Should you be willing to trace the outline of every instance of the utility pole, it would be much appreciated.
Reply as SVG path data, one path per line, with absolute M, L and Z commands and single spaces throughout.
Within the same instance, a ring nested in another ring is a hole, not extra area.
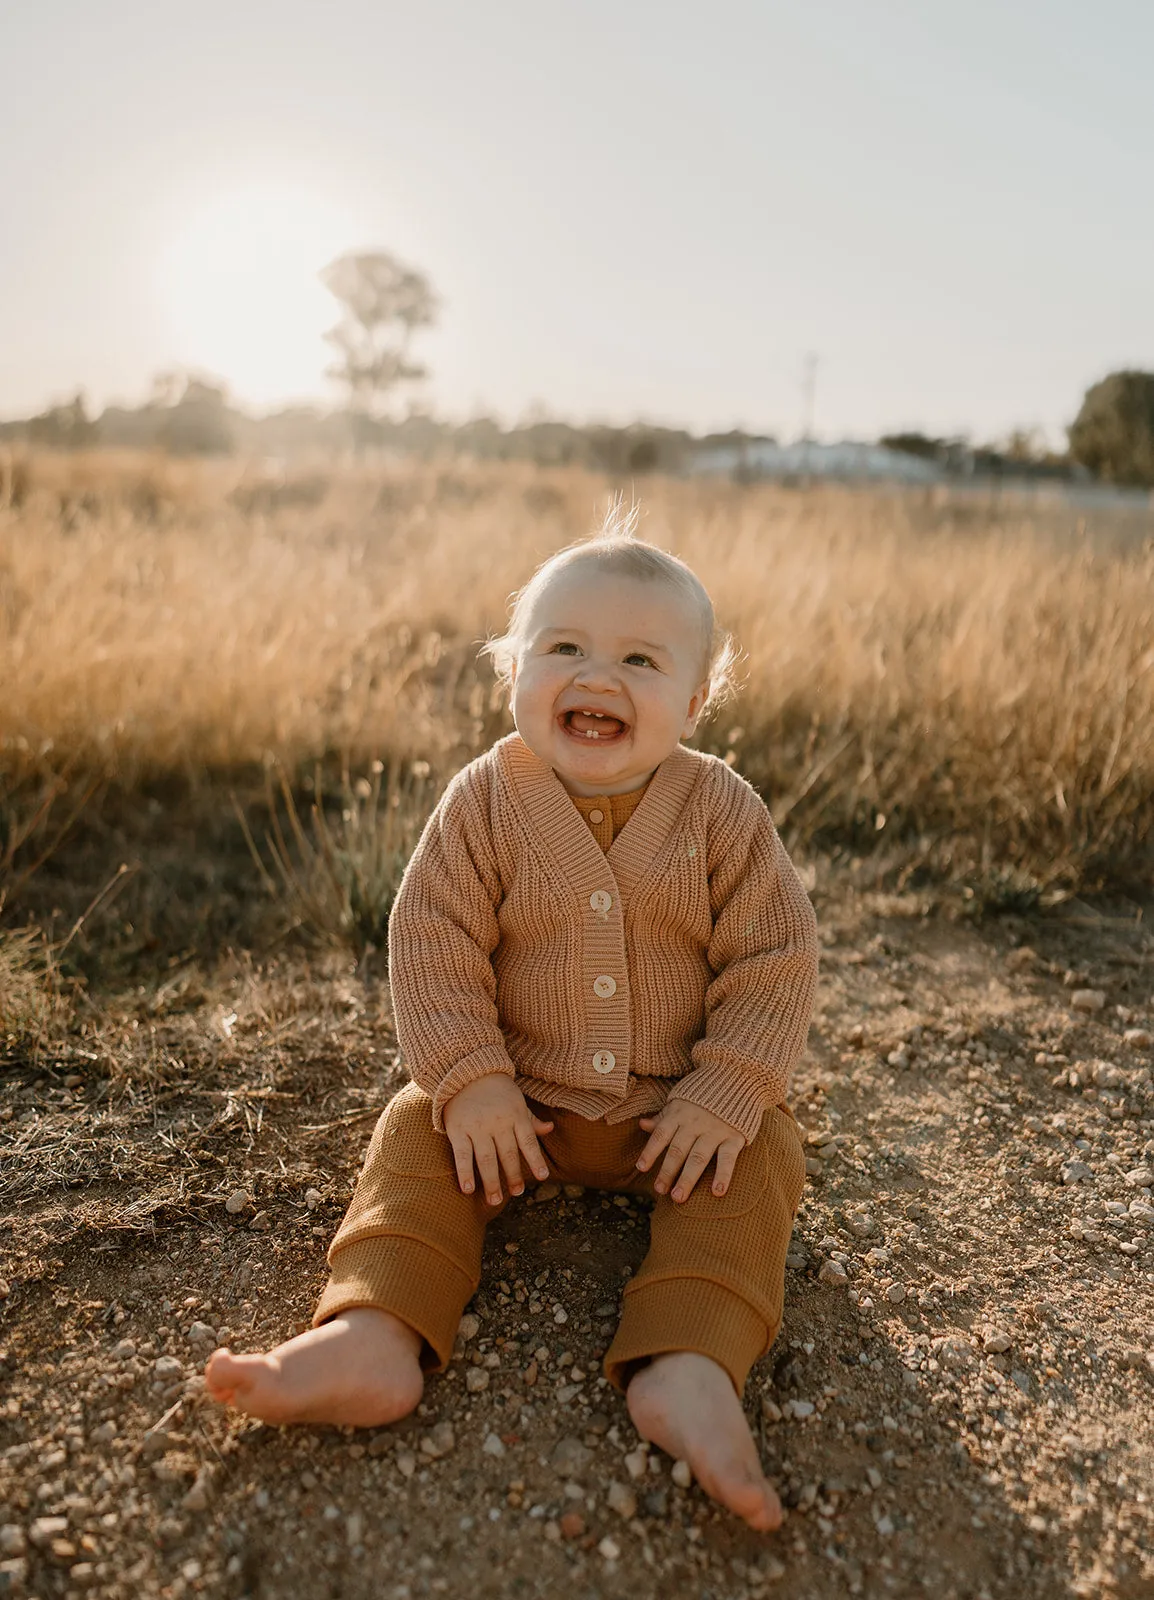
M 814 440 L 818 355 L 812 351 L 805 355 L 803 363 L 802 391 L 803 409 L 802 436 L 803 483 L 808 487 L 810 482 L 811 448 Z
M 817 372 L 819 359 L 817 353 L 811 352 L 804 357 L 802 388 L 803 394 L 803 418 L 802 439 L 806 442 L 812 442 L 814 438 Z

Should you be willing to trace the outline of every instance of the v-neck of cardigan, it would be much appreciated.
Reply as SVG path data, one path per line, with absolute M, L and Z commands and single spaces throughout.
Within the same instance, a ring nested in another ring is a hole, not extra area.
M 623 896 L 631 896 L 648 872 L 668 838 L 702 772 L 700 758 L 680 744 L 658 767 L 633 814 L 604 853 L 556 774 L 515 733 L 500 742 L 499 750 L 515 790 L 533 827 L 549 851 L 563 877 L 569 880 L 582 898 L 604 886 L 607 865 Z

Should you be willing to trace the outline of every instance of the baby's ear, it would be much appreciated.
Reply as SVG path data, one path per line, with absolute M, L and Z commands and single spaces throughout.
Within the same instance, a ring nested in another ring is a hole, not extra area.
M 709 684 L 707 680 L 699 685 L 690 700 L 687 710 L 686 720 L 683 729 L 682 737 L 689 737 L 694 731 L 703 711 L 709 695 Z

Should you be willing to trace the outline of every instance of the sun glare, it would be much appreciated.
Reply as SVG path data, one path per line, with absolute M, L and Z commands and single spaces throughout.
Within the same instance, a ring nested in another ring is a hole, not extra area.
M 240 401 L 267 404 L 319 395 L 328 354 L 322 335 L 337 319 L 336 303 L 318 281 L 318 273 L 331 259 L 357 244 L 352 218 L 314 192 L 264 186 L 225 193 L 190 215 L 171 240 L 162 258 L 160 288 L 175 364 L 221 377 Z

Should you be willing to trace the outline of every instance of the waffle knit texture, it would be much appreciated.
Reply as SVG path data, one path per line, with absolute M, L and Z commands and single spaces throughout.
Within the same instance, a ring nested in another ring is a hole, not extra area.
M 389 925 L 390 978 L 399 1044 L 411 1076 L 431 1100 L 433 1126 L 440 1132 L 444 1105 L 467 1084 L 494 1071 L 512 1075 L 528 1099 L 619 1123 L 658 1111 L 670 1095 L 704 1106 L 753 1140 L 766 1110 L 785 1101 L 791 1068 L 804 1047 L 816 983 L 817 943 L 814 913 L 764 804 L 747 782 L 717 758 L 679 746 L 658 768 L 635 807 L 605 848 L 553 772 L 513 733 L 464 769 L 450 784 L 425 828 L 404 876 Z
M 638 1366 L 667 1351 L 695 1351 L 721 1364 L 740 1394 L 751 1364 L 769 1349 L 780 1325 L 783 1306 L 785 1257 L 804 1178 L 804 1154 L 795 1122 L 784 1107 L 767 1110 L 751 1144 L 740 1154 L 730 1188 L 722 1198 L 711 1194 L 712 1163 L 684 1203 L 656 1196 L 651 1219 L 650 1248 L 638 1272 L 625 1284 L 620 1324 L 604 1361 L 607 1378 L 623 1389 Z M 459 1191 L 448 1137 L 432 1128 L 425 1095 L 412 1084 L 396 1095 L 377 1124 L 350 1208 L 329 1251 L 331 1278 L 314 1316 L 315 1325 L 355 1307 L 373 1307 L 396 1315 L 423 1336 L 425 1367 L 442 1371 L 451 1357 L 461 1313 L 479 1285 L 485 1227 L 502 1210 Z M 656 1170 L 640 1174 L 634 1166 L 647 1138 L 635 1123 L 609 1124 L 563 1110 L 549 1110 L 555 1129 L 540 1139 L 553 1180 L 652 1196 Z

